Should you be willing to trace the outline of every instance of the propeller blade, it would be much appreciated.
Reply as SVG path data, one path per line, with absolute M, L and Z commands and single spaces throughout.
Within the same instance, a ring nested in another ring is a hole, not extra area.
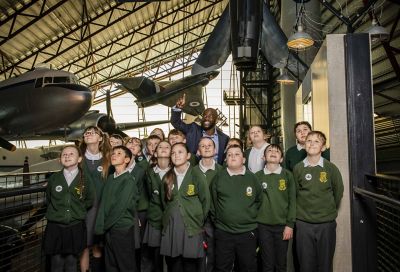
M 16 146 L 15 146 L 8 141 L 0 137 L 0 147 L 1 147 L 7 150 L 12 151 L 12 152 L 16 150 Z
M 111 101 L 110 90 L 107 90 L 106 93 L 106 105 L 107 117 L 110 118 L 111 116 Z

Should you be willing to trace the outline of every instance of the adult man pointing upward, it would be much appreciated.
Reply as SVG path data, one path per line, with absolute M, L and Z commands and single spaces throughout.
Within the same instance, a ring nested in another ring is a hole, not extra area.
M 182 110 L 185 105 L 186 94 L 177 100 L 176 105 L 172 108 L 170 121 L 174 128 L 179 130 L 186 134 L 186 143 L 191 153 L 196 154 L 198 147 L 199 142 L 202 137 L 206 137 L 210 138 L 214 141 L 216 148 L 216 154 L 215 159 L 219 164 L 223 164 L 224 151 L 228 141 L 229 137 L 220 130 L 216 128 L 216 124 L 218 115 L 216 110 L 212 108 L 208 108 L 204 110 L 203 115 L 200 126 L 194 122 L 190 124 L 186 124 L 181 120 Z

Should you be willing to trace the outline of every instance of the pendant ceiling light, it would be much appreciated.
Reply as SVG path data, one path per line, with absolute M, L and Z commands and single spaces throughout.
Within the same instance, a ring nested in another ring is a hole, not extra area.
M 282 84 L 283 85 L 287 85 L 294 84 L 295 82 L 295 81 L 287 72 L 285 68 L 281 70 L 281 74 L 280 75 L 276 80 L 277 82 Z
M 384 42 L 389 41 L 390 36 L 389 31 L 385 28 L 379 25 L 378 21 L 375 17 L 374 19 L 373 17 L 371 27 L 367 29 L 367 33 L 369 33 L 371 40 L 373 43 L 380 42 Z

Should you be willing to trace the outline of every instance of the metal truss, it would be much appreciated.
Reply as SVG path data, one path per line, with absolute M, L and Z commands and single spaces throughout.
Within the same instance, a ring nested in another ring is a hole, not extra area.
M 41 47 L 36 50 L 28 50 L 32 53 L 27 52 L 15 63 L 7 67 L 2 67 L 0 74 L 8 72 L 11 76 L 17 67 L 25 70 L 29 70 L 33 68 L 39 55 L 46 57 L 46 63 L 52 60 L 96 35 L 124 19 L 134 13 L 151 3 L 146 3 L 134 3 L 129 9 L 121 8 L 122 3 L 118 3 L 114 6 L 107 10 L 100 12 L 93 17 L 87 18 L 87 22 L 80 22 L 81 27 L 72 29 L 55 38 L 45 42 L 45 46 Z M 83 30 L 84 37 L 81 36 L 82 32 L 76 35 L 82 28 L 88 29 L 92 24 L 97 30 L 87 35 Z M 24 63 L 33 57 L 33 61 L 30 69 L 20 66 Z M 113 15 L 117 10 L 126 13 L 113 20 Z M 104 16 L 108 19 L 105 24 L 99 24 L 98 19 Z M 57 45 L 57 50 L 53 53 L 48 52 L 50 48 L 55 45 Z M 43 18 L 44 14 L 38 16 L 35 22 Z M 69 0 L 65 0 L 58 3 L 57 7 L 61 5 L 60 3 L 64 3 Z M 21 30 L 25 30 L 28 26 L 24 26 Z M 79 39 L 75 38 L 77 35 L 81 38 Z M 48 14 L 47 10 L 45 14 Z
M 161 16 L 145 24 L 138 29 L 120 36 L 110 44 L 106 44 L 96 48 L 93 54 L 96 58 L 95 60 L 89 56 L 83 56 L 71 63 L 57 68 L 62 69 L 71 70 L 72 67 L 79 69 L 73 71 L 79 75 L 86 74 L 80 77 L 80 81 L 90 77 L 88 86 L 93 87 L 96 85 L 102 84 L 105 80 L 95 81 L 91 72 L 87 73 L 87 70 L 93 69 L 94 66 L 101 68 L 96 72 L 106 79 L 119 76 L 127 72 L 135 64 L 133 60 L 139 61 L 142 64 L 146 64 L 150 61 L 149 56 L 151 49 L 161 55 L 171 53 L 165 50 L 172 42 L 178 46 L 183 46 L 173 41 L 178 37 L 184 35 L 184 41 L 189 33 L 197 37 L 202 37 L 204 33 L 206 26 L 215 21 L 220 17 L 209 17 L 205 22 L 191 27 L 184 32 L 165 40 L 158 41 L 154 41 L 153 37 L 158 34 L 171 28 L 197 14 L 215 6 L 215 4 L 211 4 L 198 10 L 198 1 L 185 2 L 187 3 L 181 9 L 186 7 L 194 3 L 197 5 L 194 12 L 188 13 L 182 18 L 178 19 L 177 12 L 173 11 L 167 14 Z M 142 43 L 147 40 L 150 40 L 149 46 L 133 53 L 129 51 L 129 55 L 117 61 L 103 65 L 101 64 L 112 58 L 117 56 L 133 47 Z M 175 13 L 172 24 L 167 24 L 161 20 Z M 200 35 L 191 32 L 200 27 L 204 27 Z M 113 75 L 114 67 L 124 71 Z M 142 31 L 151 25 L 152 30 L 148 33 Z M 164 49 L 160 51 L 155 48 L 165 44 Z M 145 58 L 141 60 L 138 56 L 142 53 L 145 53 Z M 161 28 L 155 31 L 155 27 L 157 23 L 161 25 Z M 105 70 L 109 70 L 108 74 L 102 74 L 101 70 Z M 129 43 L 122 43 L 123 40 L 129 40 Z M 83 60 L 85 60 L 83 65 L 78 63 Z M 101 55 L 100 51 L 107 51 Z M 135 40 L 137 35 L 141 38 Z

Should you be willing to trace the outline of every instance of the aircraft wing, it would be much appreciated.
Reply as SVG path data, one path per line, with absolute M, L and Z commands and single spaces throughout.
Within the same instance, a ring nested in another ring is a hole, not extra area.
M 202 85 L 197 85 L 195 86 L 189 87 L 182 91 L 171 95 L 160 100 L 159 103 L 160 103 L 169 107 L 173 107 L 178 99 L 183 96 L 183 93 L 187 94 L 186 95 L 186 102 L 185 106 L 182 110 L 186 113 L 195 116 L 201 115 L 205 109 L 203 101 Z
M 121 123 L 117 123 L 116 125 L 116 129 L 121 130 L 128 130 L 145 127 L 151 126 L 168 123 L 171 121 L 169 120 L 163 120 L 159 121 L 151 121 L 139 122 Z
M 225 9 L 213 31 L 210 35 L 208 39 L 196 61 L 192 67 L 191 75 L 195 75 L 210 72 L 222 67 L 231 53 L 231 33 L 230 24 L 229 7 L 229 3 Z
M 299 65 L 299 73 L 303 74 L 307 71 L 308 67 L 299 59 L 297 55 L 293 54 L 287 47 L 287 38 L 281 28 L 276 21 L 274 16 L 270 12 L 265 2 L 263 2 L 263 15 L 262 30 L 261 37 L 260 48 L 267 60 L 273 67 L 278 68 L 283 68 L 286 66 L 286 62 L 288 62 L 288 69 L 292 71 L 294 74 L 298 74 L 297 67 Z

